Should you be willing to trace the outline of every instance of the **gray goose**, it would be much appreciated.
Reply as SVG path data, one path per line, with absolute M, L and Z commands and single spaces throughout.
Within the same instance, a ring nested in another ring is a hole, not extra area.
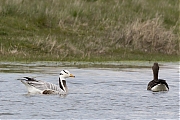
M 72 77 L 76 77 L 67 70 L 62 70 L 59 75 L 59 86 L 51 83 L 50 82 L 46 82 L 41 80 L 37 80 L 33 78 L 28 77 L 24 77 L 21 79 L 19 79 L 26 87 L 29 93 L 37 94 L 35 93 L 44 94 L 66 94 L 68 89 L 67 88 L 66 82 L 66 78 Z

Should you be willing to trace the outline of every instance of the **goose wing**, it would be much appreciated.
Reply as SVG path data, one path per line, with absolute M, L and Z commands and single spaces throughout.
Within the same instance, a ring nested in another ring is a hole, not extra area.
M 35 80 L 34 78 L 24 77 L 26 80 L 20 80 L 25 84 L 27 84 L 36 88 L 37 89 L 42 90 L 40 91 L 49 90 L 55 91 L 62 92 L 62 91 L 59 86 L 56 85 L 51 83 L 39 80 Z
M 151 88 L 157 85 L 158 83 L 159 85 L 159 80 L 153 80 L 148 83 L 147 90 L 151 90 Z
M 159 79 L 159 83 L 164 84 L 165 84 L 168 89 L 169 89 L 169 87 L 166 81 L 167 80 Z
M 148 85 L 147 90 L 151 90 L 151 88 L 159 84 L 165 84 L 168 89 L 169 89 L 168 84 L 167 85 L 166 80 L 160 79 L 156 80 L 153 80 L 148 83 Z

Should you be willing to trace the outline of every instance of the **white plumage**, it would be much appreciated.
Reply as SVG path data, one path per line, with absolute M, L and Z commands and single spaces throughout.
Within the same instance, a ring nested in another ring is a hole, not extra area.
M 156 85 L 150 89 L 154 92 L 163 91 L 168 91 L 168 89 L 165 84 L 158 84 Z
M 59 86 L 51 83 L 39 80 L 37 80 L 33 78 L 25 77 L 21 79 L 19 79 L 27 88 L 28 92 L 30 93 L 37 94 L 35 93 L 46 94 L 66 94 L 67 92 L 66 78 L 71 77 L 75 77 L 75 76 L 71 74 L 68 70 L 63 70 L 60 72 L 59 79 Z

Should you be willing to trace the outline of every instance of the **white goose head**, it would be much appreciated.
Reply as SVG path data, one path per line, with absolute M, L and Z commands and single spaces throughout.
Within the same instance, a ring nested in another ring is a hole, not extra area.
M 67 70 L 63 70 L 61 71 L 59 76 L 61 80 L 65 80 L 67 78 L 72 77 L 76 77 Z

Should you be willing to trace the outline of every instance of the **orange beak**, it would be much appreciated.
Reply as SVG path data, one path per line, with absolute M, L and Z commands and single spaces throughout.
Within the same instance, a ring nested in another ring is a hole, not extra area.
M 71 73 L 69 77 L 76 77 L 72 74 Z

